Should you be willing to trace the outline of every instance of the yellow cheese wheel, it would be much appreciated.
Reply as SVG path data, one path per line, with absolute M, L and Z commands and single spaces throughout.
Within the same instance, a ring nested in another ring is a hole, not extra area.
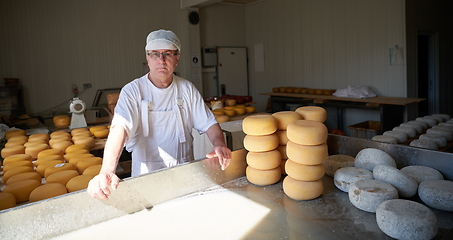
M 83 171 L 83 175 L 91 175 L 95 176 L 98 175 L 102 167 L 102 165 L 98 164 L 100 165 L 93 165 L 87 168 Z
M 287 175 L 285 167 L 287 159 L 282 159 L 281 162 L 281 166 L 280 164 L 281 170 L 282 175 Z
M 221 123 L 230 121 L 230 117 L 226 115 L 219 115 L 215 117 L 218 123 Z
M 37 172 L 43 177 L 46 175 L 44 174 L 46 169 L 52 166 L 56 166 L 55 165 L 64 163 L 64 161 L 62 160 L 49 160 L 40 164 L 36 168 L 36 172 Z
M 73 136 L 79 133 L 88 132 L 90 131 L 86 128 L 76 128 L 71 130 L 71 135 Z
M 46 156 L 53 155 L 60 155 L 62 157 L 64 156 L 64 152 L 62 150 L 58 149 L 47 149 L 45 150 L 44 150 L 38 153 L 37 158 L 39 159 Z
M 77 170 L 65 170 L 57 172 L 56 172 L 50 175 L 46 178 L 46 183 L 58 183 L 62 184 L 66 186 L 67 182 L 71 179 L 77 176 L 79 176 L 79 174 Z
M 49 144 L 51 147 L 56 143 L 64 141 L 72 141 L 72 138 L 69 136 L 56 136 L 54 137 L 49 140 Z
M 290 140 L 287 145 L 287 154 L 288 158 L 297 163 L 307 165 L 316 165 L 320 164 L 324 162 L 328 155 L 328 148 L 326 143 L 318 145 L 302 145 L 294 143 Z
M 77 165 L 77 169 L 80 174 L 81 174 L 89 167 L 94 165 L 98 165 L 102 164 L 102 160 L 104 160 L 100 157 L 91 157 L 89 158 L 83 159 L 78 162 Z
M 66 185 L 67 190 L 68 188 L 68 192 L 73 192 L 85 189 L 89 186 L 88 185 L 89 181 L 95 176 L 89 175 L 79 175 L 69 180 L 67 184 Z
M 31 145 L 44 144 L 48 144 L 45 140 L 37 139 L 33 140 L 30 140 L 23 144 L 23 146 L 27 148 L 28 147 L 33 146 Z
M 45 133 L 34 133 L 36 134 L 31 134 L 28 139 L 28 141 L 41 140 L 47 141 L 48 142 L 50 137 L 49 134 Z
M 64 159 L 61 155 L 47 155 L 49 156 L 39 157 L 38 158 L 34 163 L 35 166 L 38 166 L 43 163 L 53 160 L 60 160 L 62 163 Z
M 72 135 L 72 138 L 73 140 L 77 138 L 84 137 L 91 137 L 93 136 L 91 132 L 89 131 L 80 131 L 82 132 L 77 132 Z
M 279 145 L 287 145 L 288 140 L 286 130 L 277 130 L 276 133 L 279 139 Z
M 246 106 L 245 108 L 247 113 L 254 113 L 256 110 L 256 108 L 252 106 Z
M 242 123 L 243 132 L 246 134 L 251 135 L 261 136 L 262 135 L 268 135 L 276 132 L 277 130 L 278 122 L 277 124 L 277 119 L 275 118 L 271 115 L 253 115 L 245 118 Z
M 11 184 L 15 182 L 29 179 L 33 179 L 36 180 L 40 182 L 42 181 L 42 178 L 40 174 L 36 172 L 24 172 L 26 173 L 21 173 L 13 176 L 9 178 L 6 184 L 7 185 Z
M 93 126 L 89 128 L 89 130 L 93 135 L 94 131 L 105 129 L 108 129 L 107 126 L 101 125 L 97 125 L 99 126 Z
M 216 115 L 225 115 L 225 113 L 223 109 L 214 109 L 216 110 L 212 110 L 212 113 Z
M 287 130 L 287 126 L 292 122 L 298 120 L 302 120 L 302 116 L 299 114 L 293 111 L 282 111 L 274 113 L 271 115 L 277 119 L 278 126 L 278 130 Z
M 9 171 L 9 170 L 14 168 L 17 167 L 26 166 L 31 167 L 33 168 L 34 166 L 32 162 L 30 161 L 25 160 L 23 161 L 19 161 L 13 162 L 5 166 L 4 165 L 3 172 L 4 173 L 5 173 Z
M 56 137 L 65 136 L 69 136 L 69 137 L 71 136 L 70 133 L 67 132 L 62 130 L 57 130 L 59 131 L 55 131 L 49 134 L 50 138 L 51 139 Z
M 233 109 L 224 109 L 225 115 L 229 116 L 233 116 L 236 115 L 236 111 Z
M 11 130 L 6 132 L 5 135 L 5 139 L 8 140 L 12 137 L 15 136 L 26 136 L 26 131 L 21 129 L 14 129 L 16 130 Z
M 16 206 L 16 201 L 15 196 L 11 193 L 0 192 L 0 211 L 3 210 L 10 208 L 12 208 Z
M 28 201 L 30 193 L 36 188 L 41 185 L 41 182 L 33 179 L 27 179 L 29 180 L 24 180 L 12 183 L 6 186 L 3 191 L 4 192 L 10 193 L 14 195 L 16 200 L 16 203 L 20 203 Z
M 27 143 L 28 140 L 24 139 L 26 140 L 22 139 L 17 139 L 13 140 L 9 140 L 5 143 L 4 147 L 8 147 L 13 146 L 22 145 L 22 146 L 26 143 Z
M 302 145 L 318 145 L 323 143 L 327 141 L 328 132 L 327 127 L 322 123 L 314 121 L 306 120 L 298 120 L 289 124 L 287 130 L 287 136 L 289 140 L 295 143 Z
M 96 157 L 93 154 L 89 153 L 85 153 L 83 154 L 79 154 L 71 157 L 68 161 L 68 162 L 73 164 L 77 166 L 78 162 L 85 159 L 93 157 Z
M 93 136 L 96 138 L 107 138 L 109 133 L 109 129 L 105 128 L 106 129 L 100 129 L 93 131 Z
M 280 165 L 276 168 L 268 170 L 261 170 L 255 169 L 249 166 L 247 166 L 246 171 L 246 177 L 248 181 L 256 185 L 262 186 L 274 184 L 278 182 L 281 178 L 281 172 Z
M 2 179 L 4 183 L 6 183 L 10 177 L 14 176 L 21 173 L 28 172 L 33 172 L 34 170 L 34 168 L 33 167 L 25 166 L 19 166 L 11 169 L 7 172 L 3 174 L 3 178 Z
M 51 148 L 58 149 L 62 150 L 64 152 L 66 149 L 68 147 L 74 144 L 70 141 L 58 141 L 60 142 L 56 142 L 51 145 Z
M 56 127 L 61 128 L 66 128 L 70 125 L 71 119 L 72 118 L 67 115 L 58 115 L 53 117 L 53 122 Z
M 28 141 L 28 136 L 24 135 L 16 135 L 18 136 L 13 136 L 9 138 L 7 142 L 14 141 L 25 141 L 24 143 Z
M 60 183 L 47 183 L 44 185 L 39 186 L 32 191 L 29 196 L 29 200 L 30 202 L 34 202 L 54 197 L 62 195 L 67 193 L 67 191 L 66 186 Z
M 25 154 L 29 154 L 33 159 L 36 159 L 39 153 L 40 152 L 44 150 L 48 149 L 51 147 L 47 144 L 43 143 L 38 143 L 34 145 L 31 145 L 25 148 Z
M 56 172 L 67 170 L 76 170 L 77 168 L 74 164 L 68 163 L 60 163 L 62 164 L 57 164 L 53 166 L 49 166 L 44 172 L 44 177 L 46 178 L 50 175 Z
M 72 150 L 72 151 L 65 154 L 64 157 L 68 163 L 70 161 L 72 157 L 83 154 L 87 154 L 91 153 L 88 151 L 90 150 L 84 149 L 80 148 L 82 149 L 78 149 Z
M 17 155 L 12 155 L 4 159 L 3 164 L 4 166 L 8 165 L 8 164 L 16 161 L 20 161 L 24 160 L 31 161 L 33 160 L 30 155 L 26 154 L 15 154 Z
M 297 180 L 304 181 L 314 181 L 320 179 L 324 176 L 325 172 L 325 168 L 323 164 L 313 165 L 305 165 L 296 163 L 290 159 L 289 158 L 286 162 L 285 168 L 287 175 Z
M 248 152 L 246 156 L 246 161 L 248 165 L 255 169 L 260 170 L 266 170 L 273 169 L 279 166 L 280 166 L 281 160 L 281 155 L 279 151 L 275 149 L 275 150 L 264 152 Z
M 274 133 L 275 134 L 266 135 L 262 135 L 258 136 L 254 135 L 246 135 L 244 138 L 244 148 L 248 150 L 248 151 L 259 152 L 264 152 L 273 150 L 277 148 L 278 146 L 279 141 L 278 136 Z
M 5 159 L 6 158 L 13 155 L 20 154 L 24 154 L 25 152 L 25 147 L 22 145 L 16 145 L 14 146 L 6 147 L 1 150 L 1 157 Z
M 320 122 L 322 123 L 326 121 L 327 117 L 327 114 L 325 109 L 321 107 L 315 106 L 303 106 L 305 107 L 300 107 L 295 110 L 295 112 L 301 115 L 304 120 L 310 120 Z
M 87 145 L 83 144 L 74 144 L 70 146 L 65 150 L 65 152 L 66 154 L 72 152 L 72 151 L 80 149 L 84 149 L 88 150 L 90 149 Z
M 73 138 L 74 145 L 75 144 L 83 144 L 87 145 L 90 149 L 94 147 L 96 142 L 96 140 L 92 137 L 79 137 L 77 138 Z
M 286 159 L 284 160 L 288 159 L 287 153 L 287 149 L 286 151 L 287 148 L 286 145 L 278 145 L 277 150 L 280 152 L 282 159 Z
M 236 112 L 236 114 L 241 115 L 246 113 L 246 111 L 245 107 L 234 107 L 234 109 Z
M 320 196 L 324 189 L 323 185 L 322 180 L 310 181 L 300 181 L 293 178 L 289 176 L 286 176 L 283 181 L 283 189 L 286 195 L 291 198 L 297 200 L 311 200 L 316 198 Z

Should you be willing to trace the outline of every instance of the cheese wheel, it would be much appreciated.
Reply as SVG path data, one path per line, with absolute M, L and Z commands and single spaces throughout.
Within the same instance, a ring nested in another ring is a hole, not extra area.
M 96 157 L 92 154 L 88 153 L 86 153 L 82 154 L 76 155 L 72 157 L 68 160 L 68 162 L 77 166 L 78 162 L 85 159 L 93 157 Z
M 334 175 L 334 185 L 340 190 L 344 192 L 348 192 L 351 184 L 357 181 L 367 179 L 373 179 L 373 175 L 371 171 L 366 169 L 355 167 L 344 167 L 337 170 Z
M 422 127 L 422 130 L 424 130 L 428 128 L 430 126 L 426 123 L 421 121 L 417 121 L 413 120 L 406 123 L 416 124 Z
M 26 154 L 15 154 L 17 155 L 12 155 L 8 157 L 3 160 L 3 164 L 4 166 L 8 165 L 8 164 L 16 161 L 20 161 L 24 160 L 31 161 L 33 160 L 30 155 Z
M 298 120 L 302 120 L 302 116 L 299 114 L 293 111 L 282 111 L 271 114 L 275 119 L 276 117 L 277 123 L 277 129 L 280 130 L 287 130 L 287 126 L 292 122 Z
M 339 154 L 337 155 L 329 155 L 323 163 L 325 167 L 325 174 L 333 178 L 336 171 L 341 168 L 348 167 L 353 167 L 354 165 L 355 158 L 351 156 Z
M 59 183 L 65 185 L 66 185 L 69 180 L 77 176 L 79 176 L 79 174 L 77 170 L 64 170 L 62 171 L 56 172 L 50 175 L 46 178 L 46 183 Z
M 437 124 L 438 123 L 436 119 L 423 117 L 419 117 L 414 120 L 417 121 L 418 121 L 426 123 L 429 127 L 431 127 Z
M 278 146 L 279 140 L 277 135 L 275 134 L 272 134 L 268 135 L 246 135 L 244 138 L 244 148 L 248 150 L 248 151 L 259 152 L 264 152 L 273 150 L 277 148 Z
M 100 165 L 93 165 L 85 169 L 82 174 L 85 175 L 91 175 L 95 176 L 99 174 L 102 167 L 102 165 L 98 164 Z
M 287 146 L 285 145 L 278 145 L 277 150 L 280 152 L 282 160 L 284 160 L 288 159 L 287 152 Z
M 447 121 L 451 119 L 450 115 L 446 114 L 433 114 L 430 116 L 438 117 L 442 118 L 442 119 L 444 122 Z
M 3 178 L 2 179 L 5 184 L 7 182 L 9 178 L 18 174 L 28 172 L 33 172 L 34 170 L 34 168 L 33 167 L 25 166 L 19 166 L 11 169 L 7 172 L 3 174 Z
M 77 138 L 73 139 L 75 145 L 76 144 L 83 144 L 87 145 L 90 149 L 94 147 L 96 142 L 94 138 L 90 137 L 79 137 L 81 138 Z
M 80 175 L 81 174 L 89 167 L 94 165 L 98 165 L 102 164 L 103 159 L 100 157 L 91 157 L 89 158 L 83 159 L 78 162 L 76 166 L 78 171 Z
M 46 178 L 50 175 L 54 173 L 59 171 L 70 170 L 76 170 L 77 168 L 74 164 L 68 163 L 60 163 L 62 164 L 57 164 L 53 166 L 49 166 L 44 172 L 44 177 Z
M 261 170 L 255 169 L 249 166 L 247 166 L 246 171 L 246 176 L 247 180 L 253 184 L 261 186 L 269 185 L 277 183 L 280 180 L 281 176 L 281 171 L 280 166 L 277 167 L 273 169 L 267 170 Z
M 242 123 L 242 127 L 245 134 L 259 136 L 272 134 L 276 132 L 278 126 L 277 119 L 271 115 L 253 115 L 245 118 Z
M 325 172 L 325 168 L 323 164 L 313 165 L 305 165 L 296 163 L 289 158 L 286 162 L 285 168 L 287 175 L 297 180 L 304 181 L 314 181 L 320 179 L 324 176 Z
M 422 139 L 431 141 L 436 143 L 438 148 L 445 148 L 447 145 L 447 140 L 444 136 L 433 134 L 423 134 L 419 136 L 419 139 Z
M 28 141 L 28 136 L 24 135 L 16 135 L 18 136 L 13 136 L 8 139 L 7 142 L 14 141 L 25 141 L 24 143 Z
M 66 186 L 60 183 L 47 183 L 44 185 L 42 185 L 36 188 L 30 193 L 29 200 L 31 202 L 41 201 L 42 200 L 51 198 L 62 195 L 67 193 L 67 191 Z
M 44 174 L 46 169 L 52 166 L 56 166 L 55 165 L 64 163 L 64 161 L 62 160 L 48 160 L 48 161 L 41 163 L 38 167 L 37 165 L 36 172 L 37 172 L 43 177 L 46 175 Z
M 247 113 L 254 113 L 256 110 L 256 108 L 252 106 L 246 106 L 245 108 Z
M 438 126 L 444 126 L 453 127 L 453 122 L 442 122 L 444 123 L 439 123 Z
M 95 176 L 89 175 L 79 175 L 69 180 L 67 184 L 66 185 L 67 190 L 68 188 L 68 192 L 73 192 L 85 189 L 89 186 L 88 185 L 89 181 Z
M 46 156 L 53 155 L 61 155 L 59 156 L 63 157 L 64 153 L 62 150 L 58 149 L 47 149 L 45 150 L 44 150 L 38 153 L 37 158 L 39 159 Z
M 93 126 L 89 128 L 89 130 L 93 135 L 94 131 L 98 130 L 107 129 L 107 126 L 101 125 L 97 125 L 99 126 Z
M 309 181 L 300 181 L 293 178 L 287 175 L 284 179 L 282 184 L 284 192 L 287 196 L 295 200 L 311 200 L 321 196 L 324 189 L 323 184 L 321 180 Z
M 453 212 L 453 201 L 452 203 L 453 195 L 453 181 L 445 180 L 429 180 L 421 183 L 418 189 L 418 194 L 420 198 L 424 203 L 430 207 L 441 210 Z
M 424 166 L 418 166 L 414 165 L 410 166 L 402 167 L 401 172 L 412 178 L 419 184 L 425 181 L 432 180 L 444 180 L 444 178 L 442 174 L 437 170 L 433 168 Z
M 223 109 L 214 109 L 216 110 L 212 110 L 212 113 L 216 115 L 225 115 L 225 113 Z
M 31 167 L 33 168 L 34 166 L 32 162 L 30 161 L 24 160 L 26 161 L 19 161 L 13 162 L 3 167 L 3 172 L 4 174 L 9 171 L 9 170 L 14 168 L 17 167 L 26 166 Z
M 39 157 L 38 158 L 34 163 L 35 166 L 38 166 L 43 163 L 53 160 L 60 160 L 62 163 L 64 159 L 61 155 L 47 155 L 49 156 Z
M 73 134 L 72 135 L 72 139 L 83 137 L 91 137 L 93 136 L 91 132 L 89 131 L 80 131 L 82 132 L 77 132 Z
M 48 143 L 50 136 L 49 138 L 49 134 L 45 133 L 34 133 L 36 134 L 31 134 L 28 139 L 28 141 L 41 140 L 47 141 Z
M 51 139 L 56 137 L 65 136 L 69 136 L 69 137 L 71 136 L 70 133 L 67 132 L 62 130 L 57 130 L 59 131 L 55 131 L 49 134 L 50 138 Z
M 413 138 L 415 137 L 417 133 L 415 129 L 410 127 L 398 126 L 399 127 L 395 127 L 391 130 L 395 131 L 402 132 L 406 134 L 408 138 Z
M 71 121 L 71 117 L 70 117 L 66 115 L 58 115 L 53 118 L 54 125 L 59 128 L 66 128 L 70 125 Z
M 0 211 L 3 210 L 10 208 L 12 208 L 16 206 L 16 201 L 15 196 L 11 193 L 0 192 Z
M 436 125 L 431 128 L 433 129 L 439 129 L 446 130 L 452 132 L 453 132 L 453 126 L 437 125 Z
M 246 113 L 246 111 L 245 107 L 235 107 L 234 109 L 236 112 L 236 114 L 241 115 Z
M 72 129 L 71 132 L 70 132 L 72 136 L 76 135 L 76 134 L 85 132 L 89 132 L 90 131 L 86 128 L 74 128 L 76 129 Z
M 6 132 L 5 135 L 5 139 L 8 140 L 12 137 L 15 136 L 26 136 L 26 131 L 21 129 L 14 129 L 16 130 L 11 130 Z
M 328 132 L 327 127 L 322 123 L 316 121 L 304 120 L 298 120 L 289 124 L 287 130 L 287 136 L 289 140 L 295 143 L 302 145 L 318 145 L 323 143 L 327 141 Z
M 40 182 L 42 181 L 42 178 L 40 174 L 36 172 L 24 172 L 26 173 L 21 173 L 13 176 L 9 178 L 6 184 L 7 185 L 11 184 L 15 182 L 29 179 L 33 179 L 36 180 Z
M 64 141 L 72 141 L 72 138 L 69 136 L 58 136 L 54 137 L 49 140 L 49 144 L 51 147 L 56 143 Z
M 58 141 L 60 142 L 56 142 L 51 145 L 51 148 L 55 149 L 59 149 L 63 151 L 63 153 L 66 149 L 68 147 L 74 144 L 70 141 Z
M 221 123 L 230 121 L 230 117 L 226 115 L 219 115 L 215 117 L 218 123 Z
M 281 155 L 279 151 L 275 149 L 275 150 L 270 151 L 266 152 L 248 152 L 246 156 L 246 161 L 248 165 L 255 169 L 260 170 L 266 170 L 273 169 L 281 165 Z
M 93 136 L 96 138 L 107 138 L 109 133 L 109 129 L 106 128 L 104 129 L 95 130 L 93 133 Z
M 6 158 L 13 155 L 20 154 L 24 154 L 25 152 L 25 147 L 22 145 L 15 145 L 17 146 L 12 146 L 3 148 L 1 151 L 1 157 L 5 159 Z
M 432 116 L 424 116 L 424 118 L 432 119 L 436 120 L 436 124 L 440 123 L 444 121 L 442 117 L 436 116 L 430 115 Z
M 305 107 L 300 107 L 295 110 L 295 112 L 301 115 L 303 120 L 310 120 L 322 123 L 326 121 L 327 117 L 327 114 L 325 109 L 321 107 L 313 106 L 303 106 Z
M 67 153 L 64 157 L 68 163 L 70 161 L 72 157 L 83 154 L 89 154 L 90 152 L 86 149 L 75 149 L 77 150 L 72 150 L 72 151 Z
M 423 131 L 423 129 L 421 125 L 414 123 L 410 122 L 412 123 L 406 122 L 408 123 L 401 123 L 400 126 L 404 127 L 408 127 L 413 128 L 416 132 L 416 134 L 421 134 Z
M 12 146 L 23 145 L 26 143 L 27 143 L 28 140 L 26 139 L 16 139 L 14 140 L 9 140 L 6 142 L 4 147 L 8 147 Z
M 291 141 L 287 142 L 287 154 L 288 158 L 295 162 L 295 163 L 307 165 L 316 165 L 320 164 L 324 162 L 328 155 L 328 148 L 326 143 L 318 145 L 303 145 L 297 144 Z
M 372 171 L 376 165 L 387 165 L 391 166 L 396 167 L 396 163 L 394 159 L 387 153 L 379 149 L 373 148 L 366 148 L 361 150 L 360 150 L 358 154 L 356 155 L 354 165 L 356 167 L 363 168 Z
M 371 179 L 366 179 L 357 181 L 351 184 L 349 188 L 348 195 L 350 202 L 356 207 L 364 211 L 369 212 L 375 213 L 378 206 L 387 200 L 396 199 L 398 198 L 398 192 L 396 188 L 390 184 L 379 180 Z
M 416 139 L 412 141 L 411 141 L 409 145 L 409 146 L 414 147 L 433 150 L 438 150 L 438 145 L 434 142 L 430 140 L 424 139 Z
M 66 147 L 65 153 L 67 154 L 75 150 L 82 149 L 90 150 L 88 149 L 90 149 L 87 145 L 83 144 L 74 144 L 72 145 L 67 148 Z
M 43 143 L 37 143 L 39 144 L 32 145 L 25 148 L 25 154 L 29 154 L 33 159 L 37 159 L 38 154 L 42 151 L 50 148 L 51 147 L 47 144 Z
M 391 136 L 385 135 L 376 135 L 374 136 L 373 136 L 371 140 L 374 141 L 380 142 L 393 144 L 397 144 L 398 142 L 396 138 Z
M 397 141 L 397 143 L 404 143 L 408 140 L 408 136 L 404 132 L 392 131 L 386 131 L 382 134 L 385 136 L 389 136 L 395 138 Z
M 289 140 L 288 141 L 286 130 L 278 130 L 277 129 L 276 134 L 278 137 L 279 141 L 279 145 L 287 145 L 287 144 Z
M 41 185 L 41 182 L 33 179 L 27 179 L 29 180 L 25 180 L 12 183 L 8 185 L 4 188 L 3 192 L 10 193 L 14 195 L 16 200 L 16 203 L 20 203 L 28 201 L 30 193 L 36 188 Z
M 436 128 L 431 128 L 426 130 L 426 134 L 434 134 L 444 136 L 447 140 L 448 141 L 452 141 L 453 139 L 453 132 L 449 130 Z
M 416 181 L 412 178 L 408 176 L 398 169 L 392 166 L 384 165 L 377 165 L 373 170 L 373 175 L 374 179 L 383 181 L 389 183 L 395 187 L 398 191 L 398 195 L 401 197 L 408 198 L 413 197 L 417 192 L 418 185 Z
M 22 145 L 27 148 L 28 147 L 39 144 L 48 144 L 45 140 L 37 139 L 35 140 L 30 140 Z

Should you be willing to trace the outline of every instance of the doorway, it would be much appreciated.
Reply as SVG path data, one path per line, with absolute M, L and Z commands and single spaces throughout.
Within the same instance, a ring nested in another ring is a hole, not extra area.
M 434 114 L 439 112 L 439 87 L 437 51 L 438 47 L 437 34 L 435 33 L 419 32 L 417 40 L 417 70 L 418 98 L 426 98 L 427 100 L 419 103 L 418 116 L 424 116 Z

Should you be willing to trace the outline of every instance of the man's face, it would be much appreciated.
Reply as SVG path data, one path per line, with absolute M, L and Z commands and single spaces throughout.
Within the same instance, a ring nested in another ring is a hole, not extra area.
M 158 50 L 148 50 L 146 58 L 147 60 L 151 75 L 158 77 L 167 77 L 172 75 L 176 67 L 180 57 L 180 55 L 175 55 L 177 51 L 173 50 L 162 49 Z

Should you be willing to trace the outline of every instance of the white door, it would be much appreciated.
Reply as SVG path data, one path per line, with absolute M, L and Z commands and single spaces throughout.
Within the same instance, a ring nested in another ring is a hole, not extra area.
M 218 47 L 218 66 L 218 75 L 219 95 L 225 94 L 242 96 L 249 95 L 248 90 L 248 84 L 247 61 L 247 47 Z

